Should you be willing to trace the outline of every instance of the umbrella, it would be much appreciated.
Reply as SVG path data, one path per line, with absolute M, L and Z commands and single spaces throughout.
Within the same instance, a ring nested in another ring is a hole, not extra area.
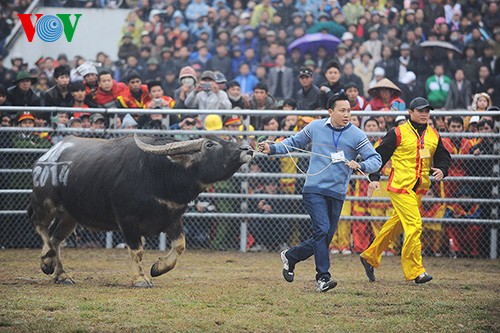
M 297 47 L 301 52 L 303 54 L 309 51 L 315 56 L 317 49 L 321 46 L 325 48 L 329 54 L 334 53 L 337 46 L 341 41 L 338 37 L 328 34 L 318 33 L 313 34 L 307 34 L 299 38 L 294 41 L 288 46 L 288 50 L 291 51 Z
M 434 47 L 443 49 L 452 50 L 458 53 L 458 54 L 462 54 L 462 53 L 457 47 L 452 44 L 448 42 L 438 41 L 425 41 L 421 43 L 420 42 L 420 46 L 425 48 L 426 47 Z
M 309 34 L 321 32 L 322 30 L 326 30 L 327 32 L 340 38 L 341 38 L 342 34 L 346 31 L 346 28 L 333 21 L 329 21 L 327 22 L 319 22 L 314 24 L 309 28 L 307 29 L 307 33 Z

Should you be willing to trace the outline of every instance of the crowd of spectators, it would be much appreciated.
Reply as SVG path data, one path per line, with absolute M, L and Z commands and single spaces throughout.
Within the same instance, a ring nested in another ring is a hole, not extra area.
M 251 117 L 251 127 L 245 127 L 239 116 L 222 117 L 216 114 L 203 116 L 176 114 L 166 117 L 162 114 L 140 115 L 132 112 L 120 118 L 83 112 L 50 114 L 34 113 L 29 116 L 2 111 L 2 126 L 14 126 L 30 119 L 38 127 L 124 128 L 197 130 L 300 130 L 312 117 L 287 116 L 286 110 L 322 110 L 331 94 L 345 89 L 353 110 L 404 110 L 414 97 L 425 96 L 438 110 L 498 110 L 500 94 L 500 15 L 497 2 L 476 0 L 456 1 L 419 0 L 403 1 L 334 1 L 288 0 L 278 1 L 168 0 L 164 1 L 52 1 L 46 5 L 93 8 L 116 7 L 132 9 L 123 24 L 117 55 L 98 54 L 94 60 L 77 56 L 70 60 L 65 54 L 43 56 L 33 64 L 26 64 L 21 55 L 13 55 L 8 65 L 0 56 L 0 106 L 60 106 L 81 108 L 110 107 L 124 108 L 228 110 L 232 109 L 277 110 L 275 117 Z M 434 117 L 428 125 L 442 132 L 495 132 L 495 119 L 487 116 L 477 117 Z M 433 241 L 429 251 L 437 255 L 445 249 L 454 255 L 464 254 L 479 255 L 481 250 L 462 247 L 464 230 L 438 229 L 440 242 Z M 458 136 L 445 139 L 445 146 L 453 154 L 493 155 L 492 139 L 462 139 Z M 441 192 L 437 183 L 431 194 L 440 197 L 490 196 L 493 185 L 482 182 L 463 184 L 456 181 L 455 185 L 448 183 Z M 341 41 L 332 54 L 323 46 L 287 49 L 291 42 L 313 31 L 337 35 Z M 449 174 L 457 176 L 493 176 L 493 167 L 487 159 L 478 159 L 471 164 L 457 158 Z M 384 132 L 406 119 L 385 116 L 381 113 L 377 118 L 352 117 L 352 123 L 368 132 Z M 440 217 L 474 217 L 491 218 L 491 207 L 463 207 L 448 205 L 433 208 Z M 284 178 L 277 183 L 268 181 L 254 185 L 254 193 L 300 193 L 300 181 Z M 295 163 L 300 161 L 289 158 L 257 162 L 255 171 L 296 173 Z M 340 252 L 360 252 L 366 242 L 354 236 L 363 234 L 353 224 L 351 242 L 346 246 L 332 244 L 332 250 Z M 5 19 L 0 25 L 15 22 L 15 13 L 24 2 L 3 6 Z M 352 204 L 350 215 L 375 215 L 368 207 Z M 251 210 L 257 212 L 272 210 L 272 204 L 257 201 Z M 469 242 L 479 244 L 484 231 L 480 226 L 469 231 L 477 237 Z M 447 42 L 446 47 L 423 47 L 425 41 Z M 352 193 L 362 195 L 363 183 L 352 183 Z M 251 139 L 280 141 L 280 135 Z M 47 136 L 53 145 L 62 135 Z M 192 136 L 179 133 L 178 139 L 187 139 Z M 208 203 L 195 208 L 215 206 Z M 389 251 L 398 251 L 396 244 Z

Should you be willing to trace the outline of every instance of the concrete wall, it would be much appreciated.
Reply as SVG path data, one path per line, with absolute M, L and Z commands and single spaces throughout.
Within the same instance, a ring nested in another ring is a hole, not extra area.
M 17 54 L 21 54 L 26 62 L 28 62 L 30 68 L 34 66 L 34 62 L 42 56 L 46 57 L 49 56 L 55 58 L 61 53 L 65 53 L 70 61 L 75 55 L 80 55 L 87 59 L 95 59 L 97 53 L 102 51 L 109 55 L 112 60 L 117 60 L 118 49 L 118 45 L 121 35 L 121 30 L 125 23 L 126 17 L 130 11 L 129 9 L 91 9 L 69 8 L 40 7 L 32 13 L 41 13 L 45 15 L 66 14 L 82 14 L 78 23 L 72 42 L 68 42 L 64 34 L 55 42 L 43 42 L 36 33 L 31 44 L 27 39 L 22 27 L 17 35 L 12 47 L 9 51 L 9 56 L 6 63 L 10 65 L 10 56 Z M 71 16 L 72 23 L 74 23 L 74 15 Z M 33 14 L 32 22 L 36 21 Z

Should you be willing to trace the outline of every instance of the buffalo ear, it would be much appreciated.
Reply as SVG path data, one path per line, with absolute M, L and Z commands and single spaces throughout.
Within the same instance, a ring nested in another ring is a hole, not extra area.
M 167 154 L 167 158 L 174 163 L 179 165 L 187 169 L 193 165 L 195 161 L 195 154 L 183 154 L 181 155 L 176 155 L 168 156 Z

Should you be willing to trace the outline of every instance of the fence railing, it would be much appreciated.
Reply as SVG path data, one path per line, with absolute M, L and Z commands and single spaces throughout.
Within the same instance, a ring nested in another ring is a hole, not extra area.
M 213 212 L 198 212 L 194 203 L 184 216 L 186 227 L 194 236 L 187 242 L 195 245 L 203 243 L 200 247 L 217 248 L 213 246 L 219 235 L 220 226 L 227 222 L 230 226 L 223 248 L 245 251 L 251 248 L 250 239 L 257 235 L 271 245 L 275 243 L 266 234 L 285 241 L 289 246 L 307 235 L 307 223 L 309 217 L 301 205 L 300 191 L 305 175 L 298 173 L 286 173 L 279 170 L 265 171 L 273 168 L 288 156 L 276 157 L 259 156 L 256 163 L 259 173 L 247 167 L 243 168 L 233 176 L 228 192 L 202 193 L 197 200 L 213 203 L 217 210 Z M 467 163 L 474 161 L 491 170 L 483 170 L 484 176 L 473 175 L 449 176 L 443 180 L 443 186 L 457 187 L 457 193 L 461 186 L 472 186 L 483 196 L 470 198 L 458 197 L 424 197 L 423 202 L 426 206 L 441 205 L 448 207 L 478 205 L 482 210 L 481 216 L 458 218 L 453 216 L 423 217 L 424 226 L 434 226 L 441 228 L 441 243 L 438 250 L 450 251 L 451 229 L 464 239 L 464 248 L 475 242 L 480 241 L 481 255 L 496 259 L 498 243 L 497 230 L 500 224 L 498 209 L 500 205 L 499 192 L 499 155 L 500 135 L 496 133 L 441 133 L 443 137 L 460 138 L 480 138 L 493 140 L 495 150 L 493 154 L 479 155 L 452 155 L 453 160 Z M 34 129 L 2 127 L 0 133 L 0 219 L 4 227 L 4 240 L 0 240 L 0 246 L 14 234 L 28 233 L 29 224 L 18 222 L 26 219 L 25 205 L 32 190 L 28 187 L 14 188 L 8 184 L 12 178 L 30 177 L 31 167 L 23 163 L 29 157 L 34 160 L 49 148 L 18 148 L 7 146 L 7 139 Z M 230 115 L 236 114 L 241 116 L 247 129 L 252 117 L 266 115 L 286 116 L 291 114 L 326 117 L 327 113 L 322 111 L 232 110 L 192 110 L 90 109 L 23 107 L 8 107 L 0 110 L 13 112 L 26 111 L 55 113 L 59 111 L 101 113 L 108 115 L 121 115 L 129 113 L 145 114 L 160 113 L 167 115 L 178 114 L 205 115 L 209 114 Z M 296 133 L 289 131 L 248 131 L 162 130 L 130 130 L 109 128 L 101 131 L 111 138 L 136 133 L 143 135 L 226 135 L 237 136 L 245 140 L 256 137 L 273 135 L 288 136 Z M 355 195 L 348 195 L 345 202 L 351 205 L 364 205 L 367 211 L 362 215 L 355 215 L 351 212 L 342 216 L 342 221 L 351 223 L 352 227 L 356 224 L 370 225 L 386 221 L 388 210 L 379 216 L 370 211 L 370 205 L 381 204 L 391 205 L 388 197 L 369 198 Z M 294 184 L 293 193 L 268 194 L 251 187 L 266 179 L 274 180 L 281 186 L 286 178 Z M 279 213 L 260 213 L 255 211 L 255 202 L 261 200 L 276 201 L 276 206 L 288 207 Z M 56 128 L 48 127 L 34 130 L 59 135 L 78 135 L 92 130 L 86 129 Z M 458 115 L 491 115 L 499 118 L 500 111 L 475 112 L 463 111 L 432 111 L 431 115 L 439 116 Z M 119 234 L 109 232 L 99 238 L 100 246 L 113 247 L 122 238 Z M 352 111 L 353 116 L 395 116 L 407 113 L 392 111 Z M 168 243 L 163 233 L 151 246 L 164 250 Z M 308 154 L 292 152 L 291 156 L 307 166 Z M 222 211 L 216 206 L 222 201 L 228 202 L 232 211 Z M 355 174 L 351 177 L 353 185 L 364 181 L 364 177 Z M 369 135 L 379 137 L 386 134 L 378 131 Z M 1 159 L 6 159 L 15 163 L 3 164 Z M 354 232 L 350 235 L 352 247 L 354 240 Z M 471 226 L 478 226 L 482 230 L 472 230 Z M 34 240 L 31 246 L 39 246 Z M 287 232 L 279 230 L 285 226 Z M 202 228 L 205 235 L 199 235 Z

